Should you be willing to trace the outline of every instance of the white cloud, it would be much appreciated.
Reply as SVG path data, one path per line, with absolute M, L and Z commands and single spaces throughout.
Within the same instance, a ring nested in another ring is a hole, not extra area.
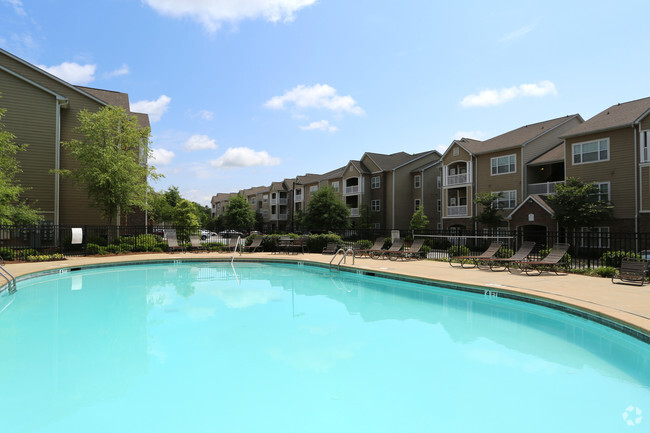
M 295 12 L 316 2 L 316 0 L 185 0 L 181 1 L 175 0 L 142 0 L 159 13 L 176 18 L 189 17 L 199 22 L 210 32 L 215 32 L 223 22 L 235 23 L 245 19 L 256 19 L 261 17 L 266 20 L 272 22 L 284 21 L 289 23 L 295 19 Z
M 327 131 L 331 133 L 338 131 L 339 129 L 338 127 L 329 125 L 329 121 L 325 120 L 321 120 L 321 121 L 312 122 L 308 125 L 304 126 L 301 126 L 300 129 L 305 130 L 316 130 Z
M 280 158 L 272 157 L 265 151 L 258 151 L 245 147 L 239 147 L 235 148 L 228 148 L 224 155 L 215 160 L 213 160 L 209 163 L 214 167 L 231 168 L 240 167 L 265 166 L 271 166 L 280 164 L 281 162 Z
M 218 147 L 215 140 L 210 138 L 206 135 L 195 134 L 190 137 L 185 143 L 185 150 L 188 151 L 206 150 L 211 149 L 215 149 Z
M 149 161 L 154 165 L 167 165 L 171 163 L 175 156 L 175 152 L 161 148 L 152 148 L 152 156 Z
M 105 79 L 106 78 L 110 78 L 118 76 L 127 75 L 131 72 L 130 71 L 128 65 L 124 64 L 123 63 L 122 67 L 111 72 L 104 74 Z
M 457 131 L 454 135 L 454 140 L 458 140 L 462 138 L 469 138 L 477 140 L 482 140 L 487 137 L 486 133 L 482 131 Z
M 505 42 L 516 39 L 522 37 L 531 31 L 535 28 L 535 25 L 529 25 L 521 28 L 513 32 L 506 35 L 500 39 L 500 42 Z
M 3 3 L 11 5 L 17 15 L 25 16 L 26 14 L 25 10 L 23 9 L 23 5 L 21 1 L 19 0 L 0 0 L 0 3 Z
M 482 91 L 477 94 L 472 94 L 465 97 L 461 102 L 461 106 L 466 107 L 481 107 L 499 105 L 517 98 L 524 97 L 540 97 L 552 94 L 557 94 L 554 83 L 548 81 L 543 81 L 537 84 L 524 84 L 517 86 L 497 90 L 493 89 L 487 89 Z
M 92 64 L 81 65 L 74 62 L 64 62 L 59 65 L 52 66 L 38 65 L 37 66 L 53 75 L 73 84 L 84 85 L 94 81 L 95 77 L 94 76 L 96 69 L 96 65 Z
M 149 115 L 151 122 L 156 122 L 160 120 L 162 116 L 168 109 L 171 99 L 167 96 L 163 94 L 157 100 L 153 101 L 144 100 L 135 102 L 130 104 L 132 112 L 139 112 L 146 113 Z
M 313 86 L 300 85 L 280 96 L 274 96 L 263 105 L 267 108 L 274 109 L 284 109 L 286 105 L 292 104 L 299 109 L 313 108 L 330 110 L 337 113 L 345 112 L 357 115 L 363 115 L 365 112 L 350 95 L 344 96 L 338 95 L 336 89 L 326 84 L 317 84 Z
M 212 120 L 214 116 L 214 112 L 207 110 L 201 110 L 197 112 L 189 111 L 186 113 L 192 118 L 197 118 L 197 117 L 203 120 L 208 120 L 206 121 Z

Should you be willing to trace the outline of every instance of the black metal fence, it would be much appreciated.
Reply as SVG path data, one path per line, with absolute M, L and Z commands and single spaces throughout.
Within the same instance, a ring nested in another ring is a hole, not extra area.
M 328 232 L 339 237 L 344 245 L 350 245 L 361 240 L 373 241 L 381 236 L 389 240 L 396 237 L 406 238 L 407 242 L 417 238 L 424 238 L 427 257 L 434 259 L 447 259 L 450 254 L 478 254 L 485 250 L 492 241 L 502 241 L 505 256 L 517 250 L 523 241 L 536 241 L 533 257 L 542 258 L 554 244 L 567 241 L 571 246 L 569 251 L 571 266 L 575 268 L 589 268 L 612 265 L 607 255 L 629 253 L 648 259 L 650 255 L 650 233 L 612 233 L 594 230 L 586 232 L 580 231 L 571 234 L 563 232 L 481 231 L 432 230 L 428 231 L 357 229 L 348 229 Z M 168 230 L 176 230 L 179 242 L 188 242 L 190 234 L 199 236 L 203 242 L 227 244 L 230 237 L 240 235 L 234 231 L 209 232 L 201 229 L 175 226 L 138 226 L 134 227 L 102 226 L 84 226 L 76 227 L 46 224 L 35 226 L 0 226 L 0 256 L 6 260 L 23 259 L 29 255 L 60 254 L 67 256 L 95 254 L 99 251 L 114 253 L 130 251 L 165 251 L 167 244 L 165 238 Z M 81 229 L 82 236 L 77 240 L 72 228 Z

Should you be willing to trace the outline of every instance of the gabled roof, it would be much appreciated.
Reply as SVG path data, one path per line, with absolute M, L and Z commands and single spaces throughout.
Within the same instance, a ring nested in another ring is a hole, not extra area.
M 318 174 L 310 173 L 306 173 L 305 175 L 301 175 L 296 177 L 296 183 L 302 185 L 319 182 L 318 181 L 322 175 Z
M 388 154 L 383 154 L 367 152 L 363 155 L 373 161 L 378 166 L 381 171 L 390 171 L 403 165 L 433 153 L 436 151 L 427 151 L 416 154 L 411 154 L 404 152 L 399 152 L 387 155 Z
M 237 193 L 218 193 L 218 194 L 212 197 L 211 202 L 213 203 L 222 201 L 226 201 L 233 197 L 237 196 Z
M 341 178 L 346 168 L 346 166 L 344 166 L 328 172 L 322 175 L 321 175 L 319 180 L 328 180 L 334 178 Z
M 544 210 L 551 215 L 555 214 L 553 210 L 546 200 L 545 196 L 540 195 L 536 194 L 531 194 L 517 206 L 508 215 L 505 219 L 507 220 L 511 220 L 513 216 L 522 206 L 528 202 L 528 200 L 533 200 L 540 208 Z
M 454 145 L 455 144 L 459 146 L 469 153 L 474 154 L 476 149 L 477 149 L 481 142 L 480 140 L 471 139 L 471 138 L 462 137 L 462 138 L 457 140 L 453 140 L 451 144 L 450 144 L 440 158 L 444 158 Z
M 353 166 L 359 173 L 364 174 L 370 174 L 371 172 L 361 161 L 355 160 L 350 160 L 348 164 L 346 165 L 344 169 L 344 174 L 348 166 Z
M 287 189 L 285 184 L 284 181 L 275 181 L 277 182 L 272 182 L 270 186 L 270 190 L 281 191 L 286 191 Z
M 633 125 L 646 116 L 650 110 L 650 97 L 648 97 L 628 102 L 616 104 L 597 114 L 585 122 L 573 128 L 564 134 L 563 138 L 567 138 L 599 132 Z
M 557 127 L 577 117 L 580 118 L 578 113 L 523 126 L 500 135 L 484 141 L 479 144 L 470 144 L 469 147 L 472 153 L 479 155 L 524 146 L 528 143 L 548 133 Z
M 248 196 L 258 194 L 269 190 L 269 186 L 260 186 L 256 187 L 253 187 L 241 190 L 240 193 L 241 193 L 246 196 Z
M 559 144 L 542 154 L 528 163 L 527 165 L 535 165 L 546 164 L 556 162 L 564 161 L 565 157 L 565 151 L 563 142 Z

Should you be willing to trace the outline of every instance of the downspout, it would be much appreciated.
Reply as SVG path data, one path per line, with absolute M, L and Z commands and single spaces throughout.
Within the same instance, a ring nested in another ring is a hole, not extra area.
M 395 202 L 396 204 L 395 187 L 395 169 L 393 169 L 392 172 L 392 219 L 391 230 L 395 230 L 395 213 L 396 207 Z
M 639 190 L 639 184 L 640 180 L 638 177 L 638 169 L 637 152 L 639 151 L 638 146 L 636 128 L 634 123 L 632 126 L 633 130 L 634 140 L 634 176 L 635 180 L 634 184 L 635 190 L 634 189 L 635 205 L 635 251 L 639 251 L 638 238 L 639 229 L 638 225 L 639 205 L 639 196 L 638 198 Z
M 55 147 L 54 170 L 56 170 L 54 176 L 54 225 L 58 226 L 60 223 L 60 175 L 58 172 L 61 168 L 61 109 L 69 104 L 66 98 L 57 97 L 56 101 L 55 122 Z

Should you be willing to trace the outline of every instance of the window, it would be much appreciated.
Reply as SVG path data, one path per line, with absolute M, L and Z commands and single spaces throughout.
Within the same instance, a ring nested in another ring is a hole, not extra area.
M 458 156 L 459 154 L 459 147 L 454 147 L 452 152 L 453 156 Z
M 371 188 L 374 189 L 380 188 L 380 177 L 378 176 L 373 176 L 371 179 Z
M 437 228 L 438 230 L 442 230 L 442 223 L 438 222 L 437 224 Z
M 573 164 L 579 164 L 592 162 L 605 161 L 609 159 L 609 138 L 588 142 L 573 144 L 572 148 L 573 152 Z
M 372 200 L 371 203 L 371 210 L 377 212 L 378 212 L 381 210 L 380 205 L 380 200 Z
M 441 176 L 437 176 L 437 188 L 441 188 Z
M 582 227 L 581 230 L 582 234 L 580 242 L 581 247 L 592 248 L 610 248 L 609 238 L 610 240 L 609 227 Z
M 372 223 L 372 228 L 375 229 L 379 229 L 381 228 L 381 224 L 379 223 Z
M 296 189 L 295 191 L 295 195 L 297 196 L 301 196 L 302 194 L 302 189 Z
M 263 201 L 264 203 L 268 202 L 268 195 L 266 194 L 264 195 L 263 196 Z
M 415 175 L 414 178 L 414 188 L 420 188 L 421 186 L 421 176 L 419 175 Z
M 500 195 L 498 199 L 496 200 L 495 204 L 498 209 L 512 209 L 516 207 L 516 189 L 511 191 L 504 191 L 498 192 Z
M 312 186 L 310 186 L 309 191 L 310 195 L 311 195 L 317 191 L 318 190 L 318 186 L 316 185 Z
M 338 193 L 339 191 L 339 182 L 337 181 L 331 184 L 333 190 Z
M 593 199 L 596 201 L 603 201 L 610 202 L 610 182 L 595 182 L 595 184 L 598 188 L 598 193 L 597 193 L 593 195 Z
M 256 199 L 257 198 L 253 197 L 251 199 L 251 204 L 254 205 L 256 204 Z
M 491 158 L 491 175 L 497 175 L 511 173 L 516 173 L 516 155 L 508 155 L 507 156 Z
M 648 141 L 649 135 L 650 135 L 648 130 L 643 130 L 645 131 L 641 131 L 641 158 L 640 158 L 642 163 L 649 162 L 650 162 L 650 145 Z
M 420 209 L 421 205 L 421 200 L 419 199 L 415 199 L 414 204 L 414 210 L 417 211 Z
M 440 212 L 441 212 L 441 200 L 437 200 L 437 211 Z

